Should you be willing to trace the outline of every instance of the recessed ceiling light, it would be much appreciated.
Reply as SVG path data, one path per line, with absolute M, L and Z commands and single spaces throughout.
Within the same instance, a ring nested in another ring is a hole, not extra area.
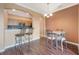
M 12 9 L 12 11 L 16 11 L 16 9 Z

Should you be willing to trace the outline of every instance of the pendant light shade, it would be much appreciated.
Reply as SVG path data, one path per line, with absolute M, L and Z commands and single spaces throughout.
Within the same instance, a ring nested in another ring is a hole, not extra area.
M 51 16 L 53 16 L 53 15 L 50 11 L 50 7 L 49 9 L 50 6 L 49 5 L 51 4 L 47 3 L 47 8 L 48 12 L 47 12 L 43 15 L 48 18 Z
M 48 14 L 44 14 L 45 18 L 47 15 Z
M 45 17 L 50 18 L 48 17 L 52 16 L 54 15 L 52 13 L 48 14 L 44 14 Z
M 51 14 L 50 12 L 49 16 L 53 16 L 52 12 Z

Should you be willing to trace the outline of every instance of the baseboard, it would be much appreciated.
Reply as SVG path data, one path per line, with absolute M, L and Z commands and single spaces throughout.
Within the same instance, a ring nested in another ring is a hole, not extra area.
M 64 42 L 67 43 L 67 48 L 68 48 L 72 51 L 78 55 L 79 53 L 79 49 L 78 48 L 79 44 L 77 43 L 72 42 L 68 41 Z
M 79 44 L 77 43 L 76 43 L 69 41 L 64 41 L 67 43 L 77 46 L 79 46 Z
M 4 52 L 6 49 L 10 48 L 15 47 L 15 44 L 12 45 L 6 46 L 5 48 L 0 50 L 0 53 Z M 41 38 L 39 37 L 33 39 L 30 41 L 34 41 Z M 27 43 L 28 43 L 27 40 L 26 42 L 22 42 L 22 44 Z M 18 44 L 16 44 L 16 45 L 20 45 Z
M 6 50 L 4 49 L 0 49 L 0 53 L 4 52 Z

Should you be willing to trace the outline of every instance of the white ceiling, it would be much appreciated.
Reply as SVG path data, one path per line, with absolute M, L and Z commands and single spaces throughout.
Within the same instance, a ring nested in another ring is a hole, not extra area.
M 52 13 L 57 12 L 55 11 L 61 10 L 65 8 L 67 8 L 71 6 L 76 5 L 75 3 L 19 3 L 16 5 L 19 5 L 23 7 L 28 8 L 32 10 L 41 14 Z
M 22 11 L 18 10 L 15 11 L 14 9 L 10 10 L 12 9 L 5 9 L 5 10 L 8 14 L 18 16 L 31 18 L 32 16 L 28 13 L 26 11 L 26 13 Z

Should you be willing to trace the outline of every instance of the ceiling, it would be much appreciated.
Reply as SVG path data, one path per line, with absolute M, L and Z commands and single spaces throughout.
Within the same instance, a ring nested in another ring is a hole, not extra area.
M 8 14 L 17 16 L 21 17 L 25 17 L 29 18 L 33 17 L 30 15 L 30 13 L 25 12 L 18 10 L 15 11 L 15 9 L 7 9 L 5 10 Z
M 30 9 L 41 14 L 47 14 L 45 13 L 49 14 L 47 13 L 53 13 L 60 10 L 70 7 L 74 5 L 76 5 L 76 3 L 17 3 L 17 5 Z

